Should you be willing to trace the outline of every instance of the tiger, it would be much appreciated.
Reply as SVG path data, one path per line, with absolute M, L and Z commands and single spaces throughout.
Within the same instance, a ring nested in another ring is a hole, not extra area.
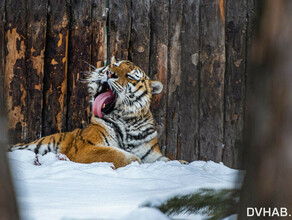
M 85 79 L 88 89 L 88 93 L 91 104 L 91 118 L 90 123 L 86 128 L 82 129 L 78 128 L 70 132 L 64 132 L 46 136 L 27 144 L 19 144 L 11 147 L 9 151 L 18 150 L 29 150 L 37 154 L 43 155 L 50 152 L 67 155 L 68 160 L 79 163 L 108 162 L 113 164 L 114 168 L 123 167 L 133 162 L 144 163 L 151 163 L 157 161 L 170 161 L 170 159 L 162 154 L 159 148 L 157 133 L 153 116 L 150 110 L 152 95 L 159 94 L 163 89 L 163 84 L 159 81 L 151 80 L 145 73 L 145 72 L 129 60 L 118 60 L 113 56 L 110 64 L 101 68 L 97 68 L 89 72 L 89 76 Z M 179 161 L 182 163 L 188 163 L 185 161 Z

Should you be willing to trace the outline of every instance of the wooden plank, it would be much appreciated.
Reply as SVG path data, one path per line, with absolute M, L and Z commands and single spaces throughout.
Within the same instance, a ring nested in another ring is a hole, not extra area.
M 45 56 L 45 65 L 44 88 L 44 96 L 43 119 L 43 127 L 42 132 L 43 136 L 58 132 L 66 131 L 66 114 L 67 80 L 68 52 L 69 26 L 68 9 L 66 4 L 66 0 L 50 0 L 48 17 L 47 46 Z
M 9 138 L 9 142 L 11 143 L 24 142 L 27 138 L 27 102 L 26 79 L 25 56 L 25 52 L 26 48 L 25 44 L 26 32 L 26 25 L 25 21 L 26 13 L 26 1 L 24 0 L 15 1 L 11 0 L 6 0 L 6 13 L 5 36 L 5 43 L 6 49 L 5 54 L 6 58 L 5 71 L 5 87 L 7 102 L 8 114 L 9 124 L 8 122 Z
M 245 93 L 246 51 L 246 26 L 247 4 L 246 0 L 239 0 L 235 2 L 231 0 L 226 0 L 226 60 L 225 83 L 224 95 L 225 97 L 225 107 L 224 136 L 224 146 L 222 160 L 225 165 L 238 168 L 241 163 L 240 151 L 243 139 L 243 128 L 245 104 Z
M 106 9 L 106 4 L 105 0 L 92 0 L 92 40 L 91 59 L 91 63 L 96 67 L 100 67 L 104 65 L 104 62 L 106 58 L 105 49 L 106 46 L 105 41 L 105 36 L 106 14 L 105 7 Z
M 149 64 L 150 41 L 150 0 L 135 0 L 135 4 L 132 4 L 132 16 L 130 42 L 129 58 L 132 61 L 148 74 Z
M 2 98 L 3 103 L 5 103 L 5 97 L 4 99 L 5 89 L 4 90 L 5 82 L 5 49 L 4 51 L 5 43 L 4 45 L 5 41 L 5 1 L 1 1 L 0 4 L 0 94 L 2 95 L 1 100 Z M 0 109 L 0 111 L 3 111 L 5 108 L 5 104 L 1 104 Z
M 158 133 L 158 139 L 160 148 L 165 155 L 166 147 L 166 124 L 167 94 L 168 54 L 168 26 L 169 14 L 169 0 L 163 0 L 159 1 L 151 0 L 150 19 L 151 36 L 150 45 L 150 55 L 149 78 L 161 81 L 164 87 L 161 93 L 154 96 L 153 95 L 151 109 L 155 120 Z
M 131 1 L 127 0 L 109 0 L 109 19 L 108 28 L 109 32 L 108 57 L 109 61 L 112 56 L 116 56 L 120 60 L 128 59 L 128 54 L 131 29 Z
M 169 60 L 168 64 L 169 68 L 168 77 L 167 113 L 166 142 L 167 149 L 166 150 L 167 156 L 172 159 L 179 159 L 181 154 L 180 149 L 177 149 L 178 141 L 178 128 L 179 112 L 180 98 L 178 94 L 178 87 L 181 86 L 181 73 L 182 75 L 181 66 L 181 41 L 182 15 L 183 3 L 179 0 L 171 0 L 170 5 L 169 30 Z
M 177 147 L 180 154 L 178 158 L 191 161 L 198 159 L 198 138 L 199 100 L 199 61 L 199 10 L 200 0 L 187 0 L 183 2 L 183 18 L 181 34 L 181 84 L 178 91 L 179 102 L 178 117 L 178 145 Z
M 30 142 L 41 137 L 42 127 L 42 118 L 43 96 L 43 87 L 44 65 L 44 56 L 46 41 L 47 15 L 47 11 L 48 1 L 42 0 L 27 0 L 26 4 L 29 9 L 27 12 L 27 35 L 26 60 L 27 82 L 27 90 L 28 98 L 27 102 L 28 112 L 27 116 L 28 124 L 28 135 L 26 141 Z
M 86 0 L 82 1 L 76 0 L 71 0 L 71 18 L 72 20 L 69 47 L 69 71 L 70 75 L 68 77 L 69 82 L 68 86 L 69 98 L 67 120 L 67 129 L 72 130 L 76 128 L 86 127 L 88 125 L 90 112 L 88 94 L 86 85 L 78 79 L 82 79 L 83 71 L 87 71 L 89 67 L 84 61 L 90 63 L 91 61 L 91 0 Z
M 201 1 L 200 14 L 200 60 L 201 64 L 200 83 L 200 109 L 199 132 L 200 144 L 199 153 L 200 159 L 211 160 L 218 162 L 222 160 L 223 137 L 224 89 L 225 53 L 225 36 L 224 32 L 225 16 L 225 8 L 223 0 Z

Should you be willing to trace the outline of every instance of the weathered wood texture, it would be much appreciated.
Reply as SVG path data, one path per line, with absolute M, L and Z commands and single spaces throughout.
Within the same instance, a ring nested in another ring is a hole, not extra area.
M 68 78 L 69 88 L 68 89 L 69 95 L 67 121 L 67 129 L 72 130 L 77 127 L 85 127 L 88 125 L 89 121 L 90 110 L 89 105 L 89 100 L 87 94 L 87 88 L 85 84 L 80 81 L 80 79 L 83 79 L 84 71 L 88 69 L 88 65 L 84 62 L 91 63 L 91 5 L 91 0 L 78 1 L 80 0 L 71 0 L 71 29 L 69 47 L 69 70 L 70 74 Z
M 200 61 L 201 65 L 200 78 L 199 117 L 199 157 L 203 159 L 209 159 L 212 154 L 212 160 L 218 162 L 222 160 L 222 152 L 224 144 L 223 142 L 224 122 L 224 83 L 225 61 L 225 8 L 224 1 L 211 0 L 209 1 L 202 1 L 200 11 L 201 9 L 200 16 Z
M 151 31 L 150 48 L 150 54 L 149 77 L 152 79 L 161 81 L 163 83 L 164 87 L 161 93 L 154 96 L 152 100 L 152 104 L 151 109 L 155 118 L 159 141 L 159 146 L 163 153 L 166 153 L 166 128 L 167 90 L 167 84 L 168 62 L 168 26 L 169 14 L 169 1 L 167 0 L 155 1 L 157 0 L 151 0 L 150 11 L 150 27 Z
M 108 62 L 112 56 L 116 56 L 118 58 L 122 60 L 124 59 L 128 59 L 129 55 L 129 45 L 131 33 L 131 23 L 132 19 L 131 6 L 131 1 L 127 0 L 109 0 L 109 8 L 110 12 L 109 14 L 108 29 L 109 33 L 108 38 L 109 36 L 108 45 Z
M 12 0 L 6 0 L 6 6 L 5 41 L 5 87 L 9 121 L 8 125 L 9 139 L 14 143 L 27 141 L 28 136 L 27 113 L 29 106 L 27 106 L 27 86 L 26 81 L 27 81 L 25 56 L 26 48 L 26 24 L 25 20 L 26 16 L 26 10 L 25 0 L 14 1 Z
M 95 67 L 99 67 L 103 66 L 106 59 L 106 44 L 105 40 L 106 34 L 105 36 L 106 31 L 105 29 L 106 25 L 106 21 L 107 15 L 105 10 L 106 8 L 106 0 L 92 0 L 92 17 L 91 21 L 92 31 L 92 36 L 91 57 L 91 64 L 95 66 Z
M 45 59 L 44 93 L 43 116 L 43 120 L 42 135 L 48 135 L 53 133 L 65 131 L 66 129 L 67 89 L 68 63 L 69 25 L 68 8 L 65 0 L 60 1 L 58 0 L 49 0 L 49 6 L 48 17 L 46 46 Z
M 198 138 L 199 98 L 199 30 L 199 0 L 187 0 L 183 2 L 183 16 L 181 39 L 182 44 L 181 47 L 181 74 L 180 81 L 182 82 L 178 89 L 179 104 L 178 115 L 178 142 L 177 146 L 178 150 L 178 158 L 192 161 L 198 159 Z
M 167 156 L 172 159 L 179 157 L 178 141 L 178 126 L 179 118 L 178 114 L 179 104 L 178 88 L 181 84 L 181 47 L 182 43 L 181 39 L 182 17 L 182 1 L 178 0 L 170 0 L 169 13 L 170 13 L 169 20 L 169 34 L 168 69 L 168 83 L 167 106 L 167 113 L 166 142 L 166 147 L 167 145 L 166 154 Z
M 44 55 L 46 42 L 47 18 L 47 12 L 48 0 L 26 0 L 26 6 L 31 10 L 27 10 L 27 15 L 26 19 L 27 27 L 26 61 L 27 83 L 27 106 L 29 106 L 29 110 L 27 116 L 28 129 L 28 133 L 27 140 L 32 141 L 36 139 L 41 137 L 42 127 L 42 118 L 43 96 L 43 88 L 44 66 Z
M 2 11 L 0 19 L 7 22 L 0 24 L 0 56 L 5 57 L 0 64 L 5 73 L 0 69 L 0 78 L 4 76 L 9 118 L 9 132 L 12 142 L 26 142 L 37 137 L 85 126 L 89 123 L 90 111 L 85 84 L 81 82 L 84 77 L 84 73 L 90 69 L 86 62 L 99 68 L 114 55 L 119 59 L 130 59 L 144 70 L 152 79 L 161 81 L 164 86 L 162 93 L 153 97 L 151 108 L 157 124 L 160 148 L 172 159 L 184 159 L 190 161 L 198 159 L 220 161 L 237 168 L 240 164 L 238 148 L 241 144 L 244 121 L 246 84 L 246 70 L 248 46 L 252 38 L 254 28 L 247 25 L 246 20 L 254 15 L 250 0 L 241 0 L 237 2 L 229 0 L 185 0 L 163 0 L 159 1 L 149 0 L 70 0 L 58 0 L 42 1 L 38 4 L 31 0 L 7 1 L 5 5 L 1 1 L 0 10 Z M 3 32 L 6 38 L 3 42 Z M 25 6 L 26 2 L 30 10 Z M 105 12 L 108 6 L 109 12 Z
M 129 58 L 135 63 L 139 64 L 139 67 L 147 73 L 149 68 L 150 38 L 150 0 L 136 0 L 134 4 L 132 4 L 132 8 L 131 10 L 132 14 L 131 21 L 131 32 L 129 46 Z
M 246 16 L 247 12 L 247 2 L 244 0 L 238 0 L 236 5 L 232 0 L 226 0 L 226 7 L 226 63 L 224 96 L 225 104 L 224 115 L 225 113 L 224 130 L 224 138 L 223 161 L 229 166 L 238 167 L 241 163 L 242 158 L 240 152 L 242 141 L 244 117 L 245 98 L 246 64 L 246 46 L 247 40 L 246 36 L 247 28 Z

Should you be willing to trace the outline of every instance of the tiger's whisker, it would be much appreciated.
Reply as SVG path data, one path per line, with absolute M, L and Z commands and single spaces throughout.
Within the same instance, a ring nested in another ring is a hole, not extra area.
M 91 64 L 90 64 L 84 60 L 82 61 L 85 63 L 89 66 L 95 70 L 98 69 L 96 67 Z

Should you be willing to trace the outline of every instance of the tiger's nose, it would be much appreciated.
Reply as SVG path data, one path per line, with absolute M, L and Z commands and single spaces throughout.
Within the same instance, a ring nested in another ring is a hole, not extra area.
M 107 71 L 107 74 L 108 78 L 118 78 L 118 76 L 115 72 Z

